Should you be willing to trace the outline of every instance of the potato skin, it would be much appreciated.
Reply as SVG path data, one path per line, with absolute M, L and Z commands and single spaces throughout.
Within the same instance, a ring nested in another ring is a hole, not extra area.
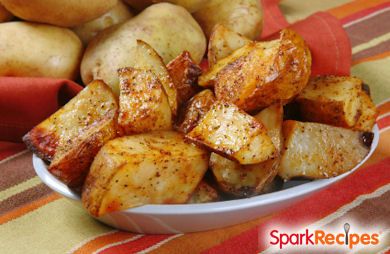
M 210 0 L 193 14 L 195 18 L 199 23 L 207 36 L 210 37 L 212 30 L 216 24 L 221 24 L 233 31 L 241 34 L 251 39 L 256 39 L 261 34 L 263 22 L 263 17 L 262 10 L 260 6 L 260 1 L 256 0 Z
M 148 70 L 140 70 L 129 67 L 118 70 L 120 81 L 119 112 L 118 123 L 125 135 L 128 135 L 147 132 L 155 130 L 168 130 L 172 129 L 172 122 L 171 111 L 167 97 L 160 82 L 152 72 Z
M 185 8 L 191 13 L 197 10 L 205 4 L 209 0 L 124 0 L 124 1 L 137 10 L 141 10 L 153 4 L 161 2 L 167 2 L 181 6 Z
M 96 156 L 92 164 L 91 169 L 83 187 L 82 198 L 84 207 L 94 216 L 101 216 L 107 213 L 147 204 L 175 204 L 186 203 L 202 179 L 208 165 L 209 153 L 185 141 L 183 135 L 170 131 L 164 132 L 154 132 L 118 138 L 107 143 Z
M 369 153 L 369 147 L 364 144 L 362 136 L 363 132 L 317 123 L 301 122 L 289 120 L 283 122 L 283 135 L 285 139 L 280 165 L 278 171 L 279 176 L 286 180 L 296 177 L 303 177 L 311 179 L 318 179 L 334 177 L 351 170 L 355 166 Z
M 379 113 L 369 94 L 363 91 L 360 93 L 361 107 L 360 112 L 360 116 L 355 125 L 352 129 L 361 131 L 370 132 L 371 132 L 374 126 Z
M 220 198 L 218 193 L 217 190 L 210 185 L 204 180 L 202 180 L 192 194 L 191 197 L 187 203 L 192 204 L 203 203 L 214 202 L 219 200 Z
M 99 0 L 95 1 L 77 0 L 31 0 L 27 1 L 19 0 L 2 0 L 1 3 L 12 13 L 16 16 L 25 20 L 30 21 L 55 25 L 65 27 L 72 27 L 84 23 L 100 16 L 111 9 L 117 2 L 117 0 Z
M 296 33 L 288 28 L 281 31 L 281 39 L 268 42 L 258 42 L 255 48 L 248 54 L 238 58 L 225 67 L 219 72 L 215 81 L 215 92 L 217 99 L 234 103 L 243 110 L 249 112 L 265 108 L 279 101 L 285 104 L 291 100 L 306 86 L 310 76 L 311 68 L 311 57 L 309 49 L 303 39 Z
M 0 60 L 0 76 L 8 76 L 49 77 L 56 78 L 73 79 L 77 76 L 80 60 L 82 53 L 82 44 L 78 37 L 70 30 L 53 26 L 23 22 L 9 22 L 0 24 L 0 49 L 2 53 Z
M 200 27 L 188 12 L 184 8 L 167 3 L 161 3 L 150 6 L 138 15 L 121 25 L 107 29 L 98 34 L 90 43 L 85 52 L 81 65 L 81 74 L 83 82 L 87 83 L 94 79 L 102 79 L 113 88 L 118 87 L 117 69 L 124 67 L 134 67 L 137 60 L 134 56 L 134 54 L 137 39 L 148 43 L 162 58 L 165 64 L 167 63 L 186 50 L 190 53 L 196 63 L 199 63 L 203 57 L 206 47 L 206 39 Z
M 0 22 L 5 22 L 10 21 L 13 17 L 12 13 L 10 13 L 0 2 Z
M 77 26 L 72 29 L 79 37 L 82 41 L 84 45 L 87 45 L 89 41 L 101 31 L 105 29 L 114 25 L 120 24 L 134 16 L 128 7 L 128 6 L 121 1 L 118 1 L 116 5 L 111 9 L 107 12 L 97 18 Z

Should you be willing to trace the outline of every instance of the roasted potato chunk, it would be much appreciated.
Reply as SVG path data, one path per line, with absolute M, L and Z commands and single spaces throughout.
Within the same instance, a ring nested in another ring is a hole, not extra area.
M 353 129 L 363 131 L 370 132 L 375 124 L 378 113 L 377 109 L 370 96 L 370 95 L 363 91 L 360 94 L 361 107 L 360 112 L 361 113 L 359 118 L 356 123 L 353 127 Z
M 240 48 L 251 42 L 251 40 L 240 34 L 230 30 L 222 25 L 218 23 L 213 29 L 209 40 L 208 47 L 208 53 L 207 57 L 208 57 L 209 66 L 211 67 L 217 63 L 217 61 L 228 56 L 234 52 L 235 50 Z
M 267 160 L 275 156 L 275 147 L 267 134 L 264 126 L 254 118 L 243 111 L 233 104 L 225 102 L 217 101 L 199 122 L 200 123 L 185 136 L 190 140 L 211 150 L 221 155 L 237 161 L 241 164 L 256 164 Z
M 190 53 L 188 51 L 184 51 L 183 53 L 174 59 L 167 65 L 167 69 L 172 79 L 176 89 L 177 93 L 177 99 L 179 106 L 187 101 L 199 91 L 199 88 L 197 84 L 198 78 L 201 73 L 201 68 L 195 63 L 191 57 Z
M 219 200 L 219 195 L 217 191 L 211 186 L 203 180 L 202 180 L 196 189 L 187 203 L 193 204 L 198 203 L 203 203 L 214 202 Z
M 239 59 L 244 58 L 252 52 L 256 45 L 253 41 L 240 48 L 236 50 L 231 54 L 224 58 L 218 61 L 206 72 L 201 75 L 198 80 L 198 84 L 203 87 L 213 87 L 220 71 L 221 71 L 230 64 L 234 62 Z
M 362 81 L 356 78 L 352 77 L 320 76 L 311 79 L 305 89 L 300 93 L 296 99 L 296 101 L 299 105 L 300 113 L 303 119 L 307 121 L 323 123 L 341 127 L 350 128 L 356 124 L 361 114 L 361 105 Z
M 118 112 L 118 105 L 115 97 L 110 88 L 101 81 L 93 81 L 75 97 L 62 108 L 25 135 L 24 141 L 31 150 L 44 160 L 51 161 L 49 168 L 50 172 L 66 184 L 72 187 L 76 187 L 81 185 L 86 175 L 94 157 L 104 143 L 116 136 L 116 124 Z
M 234 103 L 240 108 L 248 112 L 259 110 L 271 105 L 276 102 L 280 101 L 285 104 L 295 97 L 306 85 L 310 76 L 311 66 L 311 57 L 309 49 L 304 41 L 298 34 L 291 30 L 286 29 L 282 30 L 280 39 L 268 42 L 258 42 L 254 48 L 250 53 L 238 58 L 226 65 L 223 69 L 218 72 L 217 77 L 214 82 L 215 92 L 217 99 Z M 225 61 L 225 58 L 219 61 Z M 236 50 L 233 54 L 237 54 Z
M 167 97 L 160 82 L 152 72 L 148 70 L 140 70 L 129 67 L 118 70 L 120 83 L 119 110 L 118 124 L 126 135 L 148 132 L 155 130 L 170 130 L 172 127 L 172 122 L 171 111 Z
M 179 204 L 187 202 L 207 171 L 209 153 L 185 141 L 182 134 L 169 131 L 162 131 L 123 137 L 112 140 L 102 147 L 93 162 L 82 191 L 82 201 L 85 208 L 94 216 L 101 216 L 107 213 L 130 208 L 147 204 Z
M 137 39 L 136 54 L 134 57 L 137 59 L 133 67 L 139 69 L 147 70 L 151 70 L 158 78 L 162 85 L 166 94 L 167 94 L 169 104 L 173 115 L 176 115 L 178 106 L 178 98 L 177 91 L 172 80 L 164 63 L 162 59 L 154 49 L 150 45 L 143 41 Z
M 267 134 L 271 137 L 273 143 L 277 151 L 277 155 L 276 157 L 260 163 L 251 165 L 241 165 L 236 162 L 223 157 L 217 154 L 212 153 L 209 164 L 218 185 L 221 190 L 236 197 L 248 197 L 262 193 L 268 190 L 274 178 L 278 172 L 278 167 L 280 158 L 279 154 L 282 148 L 283 140 L 282 134 L 283 108 L 280 104 L 275 104 L 265 109 L 255 116 L 256 119 L 264 124 L 267 130 Z
M 283 123 L 284 149 L 282 150 L 281 161 L 278 172 L 279 176 L 286 180 L 295 177 L 303 177 L 311 179 L 317 179 L 334 177 L 344 173 L 350 170 L 358 164 L 368 154 L 370 147 L 364 140 L 363 132 L 355 131 L 343 128 L 317 123 L 301 122 L 289 120 Z
M 198 123 L 203 116 L 208 112 L 215 101 L 215 97 L 212 91 L 207 89 L 200 92 L 190 99 L 182 109 L 179 115 L 179 118 L 175 127 L 178 131 L 186 134 L 194 128 Z

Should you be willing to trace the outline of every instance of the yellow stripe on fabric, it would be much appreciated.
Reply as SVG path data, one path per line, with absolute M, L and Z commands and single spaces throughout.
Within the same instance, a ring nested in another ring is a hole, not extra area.
M 389 69 L 390 63 L 390 56 L 385 58 L 373 61 L 365 62 L 358 64 L 353 66 L 351 70 L 351 74 L 361 79 L 370 86 L 371 94 L 373 99 L 376 104 L 390 97 L 390 82 L 389 84 L 390 77 L 390 73 Z
M 80 243 L 94 236 L 99 235 L 112 230 L 112 229 L 96 221 L 85 212 L 82 207 L 64 198 L 52 202 L 19 218 L 10 221 L 0 226 L 0 234 L 1 238 L 0 245 L 0 253 L 8 253 L 19 254 L 49 253 L 54 254 L 67 252 Z
M 34 177 L 29 179 L 23 182 L 13 186 L 0 192 L 0 202 L 1 202 L 15 195 L 33 187 L 43 182 L 36 176 Z
M 352 54 L 354 54 L 367 49 L 378 45 L 379 44 L 388 40 L 390 40 L 390 32 L 389 32 L 373 39 L 368 42 L 361 44 L 358 45 L 352 48 Z
M 291 23 L 295 22 L 295 21 L 303 19 L 314 13 L 320 11 L 324 11 L 344 4 L 354 1 L 352 0 L 313 0 L 309 1 L 297 0 L 282 0 L 279 5 L 282 12 L 285 16 L 288 22 Z

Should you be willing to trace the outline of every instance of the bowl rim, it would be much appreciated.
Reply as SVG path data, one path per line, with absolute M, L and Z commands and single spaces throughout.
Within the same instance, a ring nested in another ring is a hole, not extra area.
M 125 213 L 151 215 L 167 215 L 190 214 L 198 214 L 221 213 L 229 211 L 237 211 L 260 206 L 265 206 L 293 199 L 322 189 L 344 178 L 358 169 L 371 157 L 378 145 L 379 139 L 379 129 L 376 123 L 373 129 L 374 137 L 369 152 L 362 161 L 357 164 L 354 168 L 336 177 L 305 182 L 299 185 L 273 192 L 252 197 L 239 199 L 199 204 L 176 204 L 162 205 L 156 204 L 146 205 L 115 212 L 116 213 Z M 51 174 L 47 169 L 47 164 L 33 153 L 32 160 L 34 169 L 39 178 L 50 188 L 63 196 L 73 200 L 81 202 L 80 196 Z

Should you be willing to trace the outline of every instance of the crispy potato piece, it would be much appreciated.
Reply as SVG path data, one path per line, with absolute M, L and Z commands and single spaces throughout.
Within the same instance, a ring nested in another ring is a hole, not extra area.
M 208 112 L 215 101 L 215 97 L 212 91 L 207 89 L 200 92 L 190 99 L 182 109 L 179 115 L 179 118 L 175 127 L 176 130 L 185 134 L 192 130 L 198 123 L 203 116 Z
M 333 177 L 349 171 L 359 163 L 368 153 L 370 148 L 364 141 L 362 132 L 332 126 L 318 123 L 301 122 L 290 120 L 283 122 L 283 134 L 285 142 L 282 152 L 281 161 L 279 169 L 279 176 L 286 180 L 295 177 L 305 177 L 311 179 L 317 179 Z
M 92 163 L 90 171 L 83 187 L 82 200 L 84 206 L 92 216 L 101 216 L 107 213 L 130 208 L 147 204 L 179 204 L 187 202 L 207 171 L 209 153 L 185 141 L 182 134 L 169 131 L 162 131 L 117 138 L 107 143 L 99 152 Z
M 215 81 L 215 93 L 218 100 L 222 100 L 234 103 L 240 108 L 248 112 L 258 110 L 271 105 L 276 102 L 280 101 L 285 104 L 295 97 L 306 85 L 310 76 L 311 66 L 311 57 L 310 52 L 305 42 L 298 34 L 293 31 L 285 28 L 281 33 L 281 38 L 277 40 L 268 42 L 258 42 L 255 47 L 250 53 L 231 62 L 217 74 Z M 234 54 L 238 53 L 235 50 Z
M 29 149 L 45 160 L 50 161 L 49 171 L 55 176 L 68 185 L 74 187 L 81 185 L 88 171 L 90 165 L 95 155 L 105 142 L 115 137 L 117 129 L 116 126 L 118 106 L 116 99 L 110 88 L 101 81 L 93 81 L 75 97 L 62 108 L 40 124 L 27 133 L 23 139 Z
M 364 91 L 360 93 L 361 108 L 360 111 L 361 113 L 359 118 L 357 122 L 353 128 L 353 129 L 363 131 L 370 132 L 375 124 L 378 113 L 377 109 L 371 98 L 369 94 Z
M 251 42 L 240 48 L 236 50 L 231 54 L 224 58 L 218 61 L 205 73 L 200 76 L 198 80 L 198 84 L 203 87 L 213 87 L 216 80 L 217 76 L 221 70 L 222 70 L 230 64 L 238 59 L 245 58 L 245 56 L 249 55 L 256 46 L 255 42 Z
M 203 180 L 202 180 L 196 189 L 187 203 L 192 204 L 199 203 L 203 203 L 214 202 L 219 200 L 219 195 L 217 191 L 211 186 Z
M 217 61 L 228 56 L 236 50 L 244 46 L 252 41 L 244 36 L 231 30 L 220 24 L 217 24 L 213 29 L 209 40 L 208 47 L 208 58 L 209 66 L 211 67 L 217 63 Z
M 191 57 L 190 53 L 188 51 L 184 51 L 181 55 L 178 56 L 174 59 L 167 65 L 167 69 L 172 79 L 174 84 L 177 91 L 177 98 L 179 106 L 186 102 L 199 91 L 199 87 L 197 85 L 198 78 L 202 72 L 200 67 L 195 63 Z
M 157 130 L 168 130 L 172 129 L 172 123 L 171 110 L 165 93 L 161 84 L 155 75 L 150 70 L 140 70 L 129 67 L 120 69 L 118 71 L 120 83 L 120 90 L 119 103 L 120 107 L 118 120 L 118 124 L 122 129 L 126 135 L 141 133 Z
M 256 119 L 264 124 L 267 130 L 267 134 L 271 137 L 273 143 L 277 150 L 277 156 L 264 162 L 251 165 L 241 165 L 236 162 L 223 157 L 217 154 L 212 153 L 209 164 L 217 183 L 221 190 L 236 197 L 247 197 L 259 194 L 268 191 L 275 176 L 277 175 L 280 158 L 279 154 L 282 148 L 283 139 L 282 134 L 283 108 L 281 104 L 275 104 L 265 109 L 255 116 Z
M 265 127 L 259 122 L 233 104 L 225 102 L 217 101 L 199 122 L 199 124 L 186 135 L 188 139 L 213 151 L 229 158 L 237 161 L 241 164 L 254 164 L 262 162 L 275 156 L 275 147 L 272 142 L 270 137 L 267 135 Z
M 136 51 L 136 55 L 134 56 L 137 60 L 133 67 L 139 69 L 150 70 L 157 76 L 161 83 L 168 98 L 168 101 L 173 115 L 176 115 L 178 107 L 178 94 L 173 82 L 164 63 L 162 59 L 154 49 L 150 45 L 145 42 L 141 40 L 137 40 Z
M 341 127 L 349 128 L 355 125 L 361 114 L 361 105 L 362 81 L 356 78 L 352 77 L 320 76 L 311 79 L 305 89 L 300 93 L 296 99 L 296 101 L 299 105 L 300 112 L 303 119 L 307 121 L 323 123 Z

